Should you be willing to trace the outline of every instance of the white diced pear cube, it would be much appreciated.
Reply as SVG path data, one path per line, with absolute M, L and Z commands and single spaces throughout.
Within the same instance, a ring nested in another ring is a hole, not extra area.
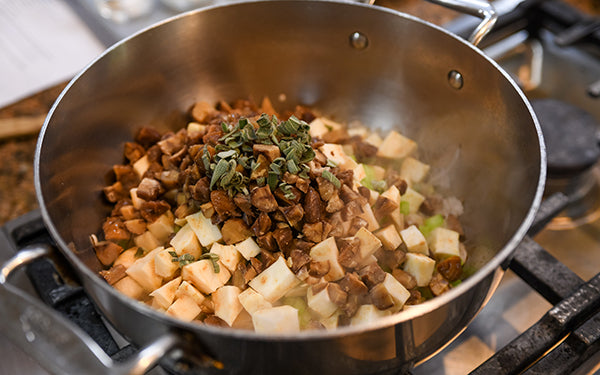
M 412 225 L 407 228 L 401 231 L 400 234 L 409 252 L 418 253 L 428 255 L 429 251 L 427 242 L 422 232 L 414 225 Z
M 334 237 L 330 237 L 323 241 L 322 241 L 311 248 L 310 252 L 310 256 L 314 261 L 323 262 L 328 261 L 330 266 L 329 272 L 323 277 L 328 281 L 335 281 L 344 277 L 345 273 L 338 261 L 339 250 L 338 249 Z
M 267 301 L 262 295 L 250 287 L 241 292 L 238 296 L 238 299 L 241 304 L 248 313 L 253 314 L 257 311 L 260 310 L 272 307 L 272 304 Z
M 189 224 L 185 224 L 175 235 L 170 241 L 170 245 L 174 248 L 176 253 L 180 256 L 187 253 L 192 255 L 196 260 L 202 253 L 202 249 L 198 240 L 194 232 Z
M 362 213 L 358 215 L 360 217 L 367 221 L 367 228 L 371 231 L 375 231 L 380 228 L 380 226 L 379 222 L 376 218 L 373 211 L 371 206 L 369 203 L 365 203 L 362 207 Z
M 182 276 L 184 280 L 188 281 L 202 292 L 206 294 L 212 293 L 220 287 L 226 284 L 231 275 L 225 266 L 218 260 L 219 268 L 219 272 L 215 272 L 212 261 L 210 260 L 204 259 L 202 260 L 185 265 L 182 269 Z
M 381 242 L 385 250 L 394 250 L 398 248 L 402 243 L 402 239 L 400 235 L 395 226 L 392 224 L 374 233 Z
M 241 291 L 238 287 L 230 285 L 225 285 L 216 290 L 212 295 L 212 299 L 214 304 L 215 315 L 225 321 L 230 326 L 231 326 L 243 308 L 238 298 Z
M 340 315 L 339 310 L 330 316 L 330 317 L 322 319 L 320 321 L 327 330 L 333 330 L 337 328 L 338 327 L 339 317 Z
M 365 138 L 365 142 L 366 142 L 377 147 L 380 147 L 383 142 L 383 140 L 379 134 L 377 133 L 371 133 L 370 135 Z
M 288 291 L 296 286 L 301 282 L 288 267 L 283 257 L 279 257 L 275 262 L 249 282 L 250 287 L 259 293 L 268 301 L 272 303 L 284 296 Z
M 396 308 L 401 308 L 404 304 L 409 298 L 411 294 L 395 277 L 388 273 L 386 274 L 383 285 L 394 301 Z
M 200 314 L 201 310 L 200 308 L 192 298 L 187 296 L 183 296 L 175 300 L 175 302 L 166 310 L 166 314 L 185 321 L 189 322 L 193 320 Z
M 372 304 L 367 304 L 365 305 L 361 305 L 351 320 L 351 325 L 355 325 L 366 324 L 375 321 L 380 318 L 391 315 L 391 312 L 388 310 L 380 310 Z
M 233 273 L 241 259 L 241 255 L 238 251 L 235 246 L 231 245 L 223 245 L 218 243 L 214 243 L 211 248 L 210 252 L 218 255 L 220 262 L 226 266 L 229 271 Z
M 143 287 L 132 278 L 129 276 L 125 276 L 125 277 L 116 282 L 113 286 L 115 289 L 133 299 L 140 300 L 146 293 Z
M 261 250 L 260 248 L 252 238 L 253 237 L 249 237 L 240 243 L 234 244 L 237 250 L 245 259 L 249 260 L 254 257 L 260 254 Z
M 431 280 L 435 267 L 435 260 L 425 255 L 418 253 L 407 253 L 405 262 L 403 268 L 404 271 L 412 275 L 416 280 L 418 286 L 423 287 L 428 285 Z
M 300 328 L 298 313 L 297 308 L 287 305 L 280 306 L 259 310 L 252 314 L 252 319 L 255 330 L 258 333 L 294 333 L 299 332 Z
M 162 277 L 156 274 L 155 269 L 155 255 L 164 249 L 162 247 L 158 247 L 143 257 L 136 260 L 125 272 L 143 287 L 146 292 L 151 292 L 158 288 L 162 285 Z
M 332 131 L 341 129 L 343 126 L 338 123 L 328 119 L 320 117 L 313 120 L 310 124 L 309 133 L 311 137 L 316 138 L 321 138 L 326 134 Z
M 162 215 L 152 223 L 147 226 L 148 231 L 150 231 L 159 242 L 164 243 L 168 240 L 169 236 L 174 232 L 173 214 L 169 211 Z
M 374 234 L 364 227 L 361 227 L 357 232 L 354 237 L 360 240 L 359 249 L 359 255 L 360 259 L 364 259 L 375 253 L 382 246 L 382 242 Z
M 142 204 L 146 201 L 141 198 L 138 197 L 137 192 L 137 188 L 134 188 L 130 189 L 130 196 L 132 201 L 132 205 L 137 209 L 140 209 L 142 205 Z
M 313 295 L 312 288 L 308 288 L 307 293 L 307 303 L 311 310 L 317 313 L 321 318 L 325 318 L 329 317 L 336 311 L 338 306 L 330 300 L 327 288 L 325 288 Z
M 173 262 L 173 257 L 170 252 L 174 252 L 174 248 L 169 248 L 158 252 L 155 256 L 155 270 L 158 275 L 166 279 L 170 279 L 175 273 L 179 269 L 179 265 L 177 262 Z
M 150 166 L 150 163 L 147 155 L 145 155 L 139 159 L 133 164 L 133 168 L 135 172 L 138 176 L 141 179 Z
M 138 258 L 135 256 L 138 251 L 138 247 L 133 247 L 122 252 L 117 258 L 113 264 L 113 266 L 122 265 L 126 268 L 129 268 Z
M 187 216 L 186 219 L 188 223 L 191 227 L 199 241 L 202 246 L 207 247 L 213 243 L 222 239 L 222 235 L 218 227 L 212 223 L 212 221 L 204 216 L 201 211 L 200 211 L 195 214 Z
M 425 199 L 425 197 L 410 187 L 408 187 L 404 195 L 402 195 L 401 200 L 408 202 L 409 206 L 409 213 L 414 213 L 418 212 L 421 205 Z
M 134 237 L 134 243 L 139 247 L 146 251 L 150 251 L 162 245 L 162 243 L 149 231 L 147 231 L 142 234 L 138 236 Z
M 396 159 L 401 159 L 413 153 L 417 148 L 417 144 L 412 140 L 406 137 L 395 131 L 391 131 L 379 146 L 377 153 L 377 156 L 385 158 Z
M 197 289 L 193 285 L 186 281 L 182 281 L 177 290 L 175 295 L 177 299 L 185 296 L 192 298 L 199 306 L 205 301 L 206 297 Z
M 430 169 L 430 166 L 412 157 L 406 157 L 403 161 L 401 167 L 400 176 L 408 182 L 408 184 L 421 182 L 426 176 Z
M 342 145 L 336 144 L 327 143 L 322 146 L 319 149 L 327 158 L 337 164 L 339 168 L 343 170 L 352 169 L 356 168 L 358 164 L 343 151 Z
M 431 251 L 436 258 L 442 258 L 450 256 L 460 256 L 459 241 L 459 233 L 455 231 L 441 227 L 437 227 L 428 235 L 428 243 Z
M 149 295 L 154 298 L 153 302 L 157 302 L 158 306 L 166 310 L 172 303 L 175 298 L 177 290 L 181 282 L 181 277 L 177 277 L 155 290 Z

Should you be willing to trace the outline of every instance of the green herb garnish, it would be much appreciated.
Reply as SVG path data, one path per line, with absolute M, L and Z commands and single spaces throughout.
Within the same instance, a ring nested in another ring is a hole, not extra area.
M 198 259 L 198 260 L 202 260 L 206 259 L 211 261 L 213 268 L 213 269 L 215 273 L 219 273 L 220 271 L 220 267 L 218 263 L 219 257 L 219 255 L 212 253 L 203 253 Z
M 173 251 L 169 251 L 169 253 L 172 257 L 172 262 L 175 263 L 179 263 L 180 268 L 195 261 L 195 259 L 192 255 L 187 253 L 177 257 L 177 253 Z
M 328 170 L 324 169 L 321 176 L 332 183 L 338 190 L 341 186 L 341 183 L 337 177 L 332 173 Z

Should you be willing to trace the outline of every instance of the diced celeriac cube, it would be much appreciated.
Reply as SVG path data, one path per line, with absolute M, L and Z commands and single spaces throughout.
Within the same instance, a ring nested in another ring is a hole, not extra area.
M 401 198 L 402 201 L 408 202 L 409 208 L 409 213 L 414 213 L 418 212 L 421 205 L 425 199 L 425 197 L 410 187 L 408 187 L 405 193 Z
M 363 179 L 367 177 L 366 170 L 365 172 L 364 164 L 360 163 L 353 169 L 353 176 L 355 180 L 355 181 L 359 182 L 363 180 Z
M 396 186 L 392 184 L 387 190 L 382 193 L 381 192 L 381 196 L 389 199 L 395 203 L 399 205 L 400 203 L 401 197 L 400 192 Z
M 202 246 L 207 247 L 213 243 L 222 239 L 222 235 L 218 227 L 219 226 L 214 225 L 211 220 L 206 218 L 201 211 L 200 211 L 195 214 L 187 216 L 186 219 L 188 223 L 196 235 L 199 241 Z
M 369 205 L 373 206 L 376 202 L 380 195 L 380 193 L 374 190 L 369 190 L 370 194 L 369 199 Z
M 258 333 L 292 333 L 299 332 L 300 328 L 298 313 L 297 308 L 287 305 L 280 306 L 259 310 L 252 314 L 252 319 L 255 330 Z
M 271 308 L 272 304 L 265 299 L 262 295 L 250 287 L 241 292 L 238 296 L 239 301 L 243 307 L 248 313 L 253 314 L 257 311 L 262 309 Z
M 175 295 L 177 299 L 185 296 L 192 298 L 199 306 L 205 301 L 206 297 L 197 289 L 187 281 L 182 281 L 177 290 Z
M 225 321 L 230 326 L 231 326 L 243 308 L 238 298 L 241 291 L 238 287 L 230 285 L 226 285 L 219 288 L 212 294 L 212 298 L 214 305 L 215 315 Z
M 382 246 L 382 242 L 374 234 L 364 227 L 361 227 L 355 235 L 355 238 L 359 239 L 360 242 L 359 247 L 359 259 L 365 259 L 376 252 Z
M 377 153 L 377 156 L 385 158 L 396 159 L 401 159 L 413 153 L 417 148 L 417 144 L 412 140 L 406 137 L 395 131 L 391 131 L 379 146 Z
M 165 243 L 168 239 L 168 238 L 174 231 L 173 215 L 170 210 L 166 213 L 162 215 L 152 223 L 147 226 L 148 232 L 149 230 L 160 243 Z
M 338 309 L 334 314 L 333 313 L 330 317 L 321 319 L 320 321 L 327 330 L 333 330 L 337 328 L 338 327 L 339 317 L 340 314 Z
M 362 139 L 366 138 L 369 134 L 369 132 L 368 128 L 358 122 L 356 122 L 348 124 L 348 130 L 347 128 L 348 136 L 351 137 L 357 136 Z
M 372 304 L 367 304 L 365 305 L 361 305 L 351 320 L 351 325 L 357 325 L 369 323 L 374 321 L 382 317 L 391 315 L 391 312 L 388 310 L 380 310 Z
M 235 247 L 240 254 L 247 260 L 249 260 L 254 257 L 260 254 L 261 250 L 260 248 L 252 238 L 253 237 L 248 237 L 247 239 L 234 245 Z
M 155 269 L 155 255 L 164 249 L 162 247 L 158 247 L 143 257 L 136 260 L 125 272 L 143 287 L 146 292 L 151 292 L 158 288 L 162 285 L 162 277 L 156 274 Z
M 344 277 L 345 273 L 338 261 L 339 250 L 338 249 L 334 237 L 330 237 L 312 247 L 310 251 L 310 256 L 314 261 L 323 262 L 328 261 L 330 266 L 329 272 L 323 277 L 328 281 L 335 281 Z
M 113 286 L 114 288 L 125 295 L 129 296 L 131 298 L 138 300 L 142 298 L 146 293 L 143 287 L 132 278 L 129 276 L 125 276 L 125 277 L 116 282 Z
M 275 262 L 249 282 L 250 287 L 259 293 L 268 301 L 272 303 L 284 296 L 288 291 L 296 286 L 301 282 L 288 267 L 283 257 L 279 257 Z
M 179 268 L 179 264 L 177 262 L 173 262 L 173 257 L 169 252 L 174 252 L 174 248 L 168 248 L 157 253 L 155 257 L 155 270 L 157 274 L 163 278 L 168 279 L 172 277 Z
M 430 169 L 430 166 L 412 157 L 406 157 L 403 161 L 401 167 L 400 176 L 408 182 L 408 184 L 417 183 L 422 181 L 426 176 Z
M 403 268 L 404 271 L 412 275 L 416 280 L 417 286 L 424 287 L 428 285 L 431 280 L 434 271 L 435 265 L 435 260 L 425 255 L 418 253 L 407 253 L 405 262 Z
M 215 271 L 211 260 L 205 259 L 185 265 L 182 269 L 182 279 L 188 281 L 202 292 L 206 294 L 212 293 L 217 289 L 227 283 L 231 275 L 227 268 L 218 260 L 219 267 L 219 271 L 217 274 Z
M 414 224 L 405 229 L 400 232 L 401 237 L 405 244 L 409 252 L 418 253 L 428 255 L 429 251 L 427 241 L 422 233 Z
M 371 231 L 375 231 L 380 228 L 380 226 L 379 222 L 376 218 L 373 211 L 371 206 L 369 203 L 365 203 L 362 207 L 363 212 L 358 215 L 356 215 L 360 217 L 367 221 L 367 228 Z
M 322 146 L 318 149 L 329 159 L 339 166 L 339 168 L 343 170 L 352 169 L 356 168 L 358 164 L 350 157 L 343 151 L 342 145 L 336 144 L 327 143 Z
M 175 300 L 175 301 L 166 311 L 167 314 L 174 317 L 188 322 L 193 320 L 200 314 L 201 310 L 200 308 L 192 298 L 187 296 L 183 296 Z
M 144 155 L 143 157 L 139 159 L 133 164 L 133 168 L 135 172 L 138 176 L 141 179 L 150 166 L 150 163 L 147 155 Z
M 437 258 L 444 258 L 450 256 L 460 256 L 459 243 L 459 233 L 455 231 L 441 227 L 437 227 L 428 235 L 428 244 L 433 255 Z
M 200 124 L 196 122 L 189 122 L 187 126 L 187 131 L 188 133 L 199 132 L 204 132 L 206 128 L 206 125 Z
M 400 235 L 395 226 L 392 224 L 374 233 L 381 242 L 385 250 L 394 250 L 399 247 L 402 243 L 402 239 Z
M 154 298 L 153 303 L 156 302 L 158 306 L 165 310 L 169 308 L 175 298 L 177 290 L 181 282 L 181 277 L 177 277 L 150 293 L 150 296 Z
M 366 142 L 377 147 L 380 147 L 383 142 L 383 140 L 379 134 L 377 133 L 371 133 L 370 135 L 365 138 L 365 142 Z
M 133 188 L 131 189 L 130 190 L 130 196 L 132 201 L 132 205 L 137 209 L 140 209 L 142 205 L 145 201 L 137 196 L 137 188 Z
M 126 268 L 129 268 L 137 259 L 135 255 L 138 251 L 138 247 L 133 247 L 122 252 L 117 258 L 113 264 L 113 266 L 122 265 Z
M 387 272 L 385 278 L 382 284 L 394 301 L 396 309 L 400 309 L 409 298 L 411 294 L 395 277 L 388 273 Z
M 210 253 L 217 254 L 221 263 L 225 265 L 229 271 L 233 273 L 241 259 L 241 255 L 238 251 L 235 246 L 231 245 L 223 245 L 218 243 L 214 243 L 211 248 Z
M 150 251 L 162 245 L 162 244 L 151 232 L 147 231 L 142 234 L 138 236 L 134 237 L 134 243 L 139 247 L 146 251 Z
M 324 135 L 332 131 L 342 129 L 343 126 L 340 124 L 325 118 L 320 117 L 313 120 L 310 124 L 309 133 L 311 137 L 316 138 L 320 138 Z
M 196 260 L 202 253 L 202 249 L 198 240 L 194 232 L 189 224 L 185 224 L 175 235 L 170 241 L 170 245 L 174 248 L 176 253 L 180 256 L 184 254 L 188 254 L 192 255 Z
M 307 303 L 311 310 L 315 312 L 322 318 L 326 318 L 331 316 L 337 309 L 337 305 L 333 302 L 331 300 L 328 293 L 327 288 L 322 289 L 322 290 L 315 294 L 312 293 L 312 288 L 308 288 L 307 293 Z

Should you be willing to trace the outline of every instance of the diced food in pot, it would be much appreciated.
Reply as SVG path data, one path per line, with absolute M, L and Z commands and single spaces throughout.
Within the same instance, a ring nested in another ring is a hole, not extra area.
M 365 324 L 401 311 L 408 306 L 447 292 L 460 283 L 466 258 L 465 233 L 458 219 L 463 207 L 457 198 L 439 196 L 427 181 L 432 168 L 419 158 L 417 143 L 396 129 L 383 135 L 364 126 L 349 128 L 344 124 L 318 115 L 301 106 L 281 120 L 269 100 L 264 100 L 261 109 L 249 101 L 239 100 L 230 105 L 221 101 L 216 107 L 200 101 L 191 108 L 188 126 L 184 129 L 163 133 L 145 126 L 124 147 L 124 163 L 111 168 L 116 180 L 103 190 L 107 201 L 115 207 L 102 225 L 102 236 L 90 235 L 100 263 L 106 267 L 99 274 L 118 291 L 181 320 L 239 329 L 253 329 L 260 333 L 292 333 L 307 329 L 335 329 L 340 326 Z

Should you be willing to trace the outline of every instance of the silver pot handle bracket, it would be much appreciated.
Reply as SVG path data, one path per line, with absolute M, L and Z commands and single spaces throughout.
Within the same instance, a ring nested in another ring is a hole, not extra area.
M 468 39 L 473 45 L 477 46 L 484 36 L 490 32 L 497 20 L 497 14 L 494 7 L 489 1 L 481 0 L 426 0 L 428 1 L 456 11 L 468 14 L 482 19 L 482 21 L 473 32 Z
M 155 366 L 159 359 L 173 350 L 179 339 L 173 334 L 166 334 L 140 351 L 130 359 L 124 362 L 115 362 L 85 332 L 39 300 L 7 282 L 13 271 L 39 258 L 49 255 L 52 250 L 48 244 L 27 246 L 1 266 L 0 275 L 0 332 L 49 371 L 56 374 L 124 375 L 129 374 L 143 374 Z

